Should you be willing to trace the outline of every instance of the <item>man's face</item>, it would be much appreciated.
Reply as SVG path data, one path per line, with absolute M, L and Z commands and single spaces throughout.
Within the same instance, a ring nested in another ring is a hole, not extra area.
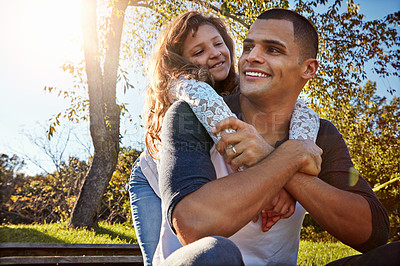
M 292 22 L 285 20 L 270 19 L 266 20 L 258 19 L 253 23 L 243 44 L 243 51 L 239 61 L 240 88 L 243 95 L 254 97 L 277 97 L 281 98 L 299 92 L 300 76 L 301 65 L 299 65 L 299 47 L 294 42 L 294 35 Z

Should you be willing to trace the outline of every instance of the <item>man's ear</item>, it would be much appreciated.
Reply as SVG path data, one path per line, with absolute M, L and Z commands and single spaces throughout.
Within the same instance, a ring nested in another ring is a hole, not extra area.
M 309 58 L 304 61 L 302 65 L 303 65 L 302 78 L 306 79 L 307 80 L 311 79 L 316 74 L 318 67 L 318 63 L 317 59 Z

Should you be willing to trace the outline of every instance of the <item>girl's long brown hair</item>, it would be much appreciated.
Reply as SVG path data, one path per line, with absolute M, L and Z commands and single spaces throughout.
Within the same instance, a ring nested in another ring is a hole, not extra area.
M 144 113 L 146 130 L 145 137 L 145 141 L 148 152 L 153 158 L 157 158 L 158 148 L 161 143 L 160 134 L 163 119 L 168 109 L 171 105 L 168 92 L 171 81 L 178 78 L 182 75 L 209 83 L 220 94 L 230 94 L 236 92 L 238 88 L 238 81 L 234 66 L 234 43 L 232 39 L 229 35 L 222 20 L 215 17 L 206 17 L 198 12 L 191 11 L 182 14 L 173 21 L 163 30 L 154 47 L 150 62 L 148 69 L 149 85 L 146 90 L 145 99 L 145 108 Z M 214 81 L 208 69 L 192 63 L 182 57 L 183 51 L 183 44 L 186 38 L 190 34 L 195 35 L 199 26 L 206 24 L 214 26 L 218 30 L 230 52 L 231 64 L 229 75 L 225 80 L 215 85 Z

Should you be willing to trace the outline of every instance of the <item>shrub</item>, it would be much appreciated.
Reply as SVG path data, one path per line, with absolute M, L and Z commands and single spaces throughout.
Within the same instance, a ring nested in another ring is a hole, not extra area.
M 42 223 L 51 223 L 69 220 L 75 202 L 83 182 L 85 176 L 89 168 L 89 164 L 71 156 L 67 162 L 62 162 L 58 171 L 47 175 L 26 176 L 18 171 L 25 164 L 16 156 L 10 157 L 3 154 L 0 161 L 0 171 L 1 219 L 1 223 L 19 224 Z M 121 148 L 118 163 L 115 171 L 106 189 L 99 212 L 99 220 L 115 223 L 131 222 L 129 194 L 127 187 L 128 182 L 132 165 L 141 152 L 134 149 L 126 148 Z
M 22 224 L 33 223 L 47 223 L 61 221 L 68 219 L 70 213 L 74 202 L 78 194 L 84 175 L 88 169 L 88 164 L 71 156 L 67 162 L 62 162 L 59 171 L 44 176 L 38 175 L 32 177 L 19 174 L 8 175 L 4 183 L 9 185 L 2 185 L 1 190 L 2 196 L 4 190 L 9 196 L 3 199 L 1 211 L 1 219 L 2 223 Z

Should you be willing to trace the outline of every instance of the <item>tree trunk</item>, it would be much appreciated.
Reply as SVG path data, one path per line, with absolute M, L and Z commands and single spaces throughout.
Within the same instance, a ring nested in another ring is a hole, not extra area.
M 100 207 L 102 197 L 114 171 L 117 163 L 119 148 L 120 109 L 116 102 L 116 88 L 120 46 L 125 11 L 129 1 L 126 0 L 115 2 L 113 8 L 110 25 L 110 29 L 106 37 L 106 42 L 107 48 L 104 63 L 104 73 L 102 73 L 100 59 L 101 58 L 98 45 L 96 5 L 96 0 L 83 0 L 82 4 L 82 24 L 83 30 L 84 52 L 88 85 L 89 99 L 90 131 L 94 147 L 94 155 L 92 163 L 86 176 L 79 195 L 74 207 L 69 224 L 72 227 L 86 227 L 90 228 L 97 224 L 98 211 Z

